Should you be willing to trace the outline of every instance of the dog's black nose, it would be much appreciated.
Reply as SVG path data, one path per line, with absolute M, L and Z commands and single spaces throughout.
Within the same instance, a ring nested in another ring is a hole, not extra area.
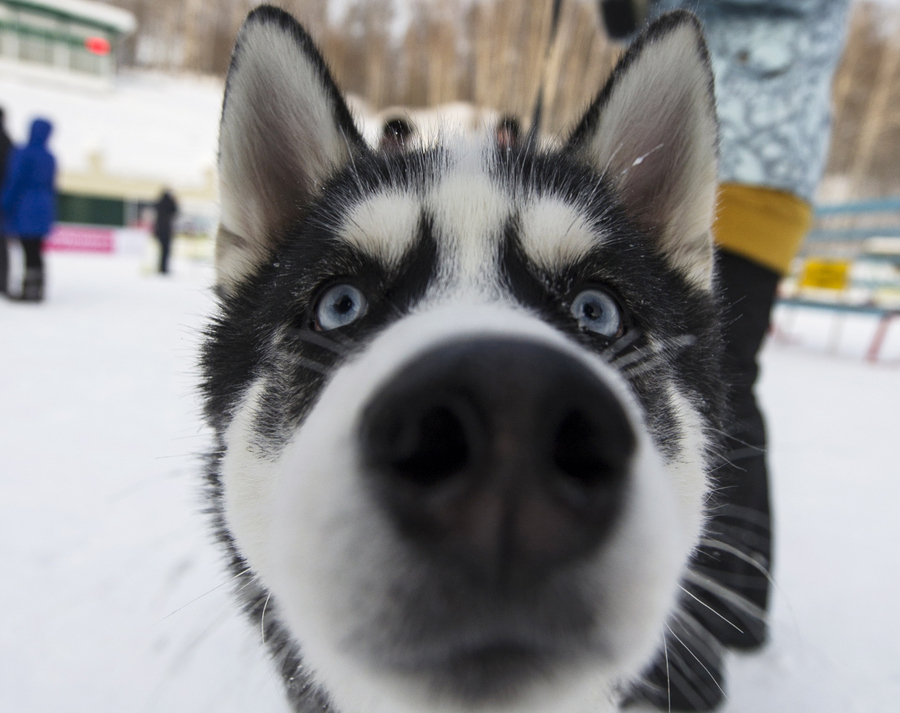
M 622 503 L 627 472 L 635 449 L 635 437 L 620 401 L 592 370 L 576 358 L 553 347 L 520 339 L 484 337 L 434 348 L 400 370 L 372 399 L 363 415 L 360 438 L 362 461 L 377 494 L 402 533 L 421 546 L 492 581 L 513 583 L 590 554 L 609 532 Z

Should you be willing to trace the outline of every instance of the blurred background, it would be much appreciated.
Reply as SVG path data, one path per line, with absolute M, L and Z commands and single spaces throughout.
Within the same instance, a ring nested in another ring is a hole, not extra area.
M 50 146 L 59 160 L 57 246 L 121 244 L 121 249 L 139 250 L 140 239 L 134 235 L 82 229 L 91 226 L 148 229 L 153 216 L 151 208 L 164 186 L 173 189 L 180 202 L 175 253 L 209 257 L 209 241 L 183 239 L 208 237 L 216 222 L 215 144 L 223 81 L 236 31 L 256 0 L 0 0 L 0 104 L 6 111 L 6 128 L 15 142 L 23 142 L 31 117 L 46 116 L 56 125 Z M 557 38 L 547 54 L 553 3 L 504 0 L 286 0 L 280 3 L 310 28 L 370 138 L 377 139 L 380 120 L 399 107 L 421 111 L 424 122 L 444 114 L 474 122 L 486 115 L 515 114 L 527 124 L 543 76 L 543 129 L 551 136 L 564 134 L 602 83 L 624 46 L 607 38 L 594 1 L 572 0 L 562 3 Z M 900 196 L 900 4 L 897 0 L 859 0 L 853 4 L 845 51 L 833 84 L 834 121 L 828 165 L 816 199 L 822 204 L 867 204 L 822 211 L 806 252 L 848 257 L 868 251 L 864 238 L 900 236 L 900 204 L 874 200 Z M 851 244 L 820 246 L 819 241 L 839 242 L 848 237 Z M 874 252 L 888 249 L 880 242 Z
M 25 142 L 32 119 L 44 116 L 55 126 L 48 145 L 58 161 L 57 222 L 45 243 L 48 278 L 44 305 L 0 300 L 0 539 L 6 567 L 0 579 L 0 711 L 162 712 L 280 710 L 279 683 L 261 654 L 260 634 L 237 615 L 201 510 L 202 455 L 211 445 L 196 399 L 196 351 L 214 302 L 209 288 L 217 210 L 215 158 L 224 79 L 236 31 L 255 2 L 236 0 L 0 0 L 0 99 L 6 130 L 17 146 Z M 900 540 L 900 462 L 893 447 L 900 411 L 900 0 L 858 0 L 851 5 L 847 42 L 833 85 L 834 123 L 827 172 L 816 197 L 814 227 L 780 290 L 770 337 L 762 353 L 759 394 L 769 418 L 776 527 L 771 643 L 760 655 L 731 657 L 726 713 L 892 711 L 900 698 L 899 610 L 900 566 L 892 545 Z M 579 117 L 624 48 L 607 37 L 594 0 L 563 0 L 556 41 L 549 46 L 552 2 L 510 0 L 275 0 L 305 22 L 329 62 L 369 140 L 377 142 L 384 119 L 401 114 L 423 126 L 444 119 L 470 127 L 512 113 L 527 125 L 542 83 L 543 128 L 551 142 Z M 158 275 L 161 241 L 153 239 L 161 195 L 167 188 L 177 203 L 169 275 Z M 21 283 L 22 262 L 16 240 L 10 240 L 10 286 Z

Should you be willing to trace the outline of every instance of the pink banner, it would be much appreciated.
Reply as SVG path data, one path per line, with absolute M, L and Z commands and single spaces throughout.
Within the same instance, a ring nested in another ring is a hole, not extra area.
M 45 250 L 90 252 L 101 253 L 112 253 L 115 249 L 115 237 L 113 228 L 67 224 L 56 224 L 44 245 Z

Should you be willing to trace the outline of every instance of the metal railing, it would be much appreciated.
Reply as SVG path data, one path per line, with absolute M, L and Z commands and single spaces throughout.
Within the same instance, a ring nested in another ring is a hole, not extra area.
M 800 253 L 805 267 L 815 260 L 822 261 L 832 257 L 835 261 L 859 265 L 864 261 L 887 263 L 895 267 L 888 281 L 851 279 L 839 290 L 804 289 L 804 268 L 789 278 L 783 286 L 793 281 L 793 290 L 781 296 L 779 304 L 791 308 L 829 310 L 836 314 L 852 312 L 874 316 L 879 319 L 865 357 L 872 362 L 877 361 L 892 321 L 900 315 L 900 304 L 879 300 L 879 290 L 888 289 L 900 291 L 900 245 L 886 249 L 883 243 L 877 251 L 872 238 L 900 239 L 900 196 L 878 199 L 817 206 L 814 213 L 815 222 Z M 852 273 L 848 266 L 847 272 L 848 278 Z M 860 300 L 860 292 L 867 296 Z

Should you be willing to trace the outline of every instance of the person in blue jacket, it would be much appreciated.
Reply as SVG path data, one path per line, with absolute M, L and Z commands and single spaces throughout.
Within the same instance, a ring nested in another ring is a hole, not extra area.
M 1 189 L 5 179 L 6 170 L 10 153 L 12 149 L 12 145 L 11 141 L 6 133 L 3 122 L 4 116 L 4 111 L 0 107 L 0 187 Z M 7 291 L 8 269 L 8 254 L 5 234 L 4 233 L 3 218 L 2 211 L 0 211 L 0 294 L 5 294 Z
M 28 144 L 14 151 L 10 158 L 0 201 L 4 218 L 5 234 L 19 237 L 25 254 L 25 269 L 21 300 L 34 302 L 43 300 L 44 274 L 42 247 L 55 219 L 56 194 L 55 187 L 56 161 L 47 148 L 47 143 L 52 130 L 50 122 L 43 119 L 37 119 L 32 122 Z

